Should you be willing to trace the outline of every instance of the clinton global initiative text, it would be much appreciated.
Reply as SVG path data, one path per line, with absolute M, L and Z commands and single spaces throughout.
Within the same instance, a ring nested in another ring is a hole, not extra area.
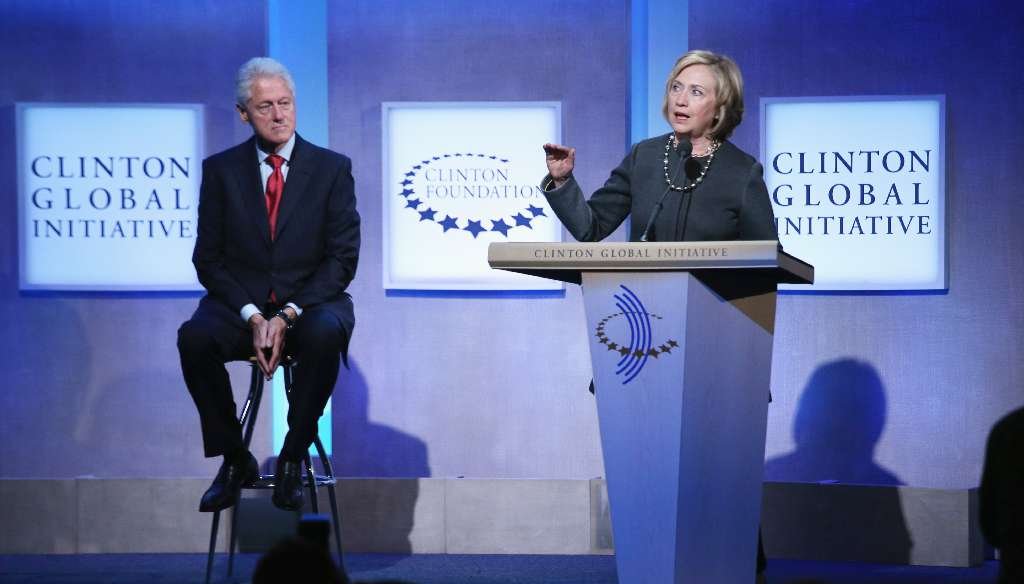
M 77 219 L 32 219 L 32 234 L 33 238 L 80 239 L 100 238 L 113 239 L 183 239 L 195 237 L 193 220 L 159 219 Z
M 647 258 L 705 258 L 725 257 L 729 256 L 727 248 L 713 247 L 669 248 L 602 248 L 596 251 L 597 257 L 604 258 L 630 259 Z M 595 249 L 557 248 L 541 248 L 534 251 L 534 257 L 547 259 L 564 258 L 595 258 Z
M 772 190 L 772 198 L 776 208 L 776 224 L 779 235 L 931 235 L 932 217 L 928 213 L 931 200 L 924 197 L 921 191 L 922 183 L 916 182 L 900 187 L 895 181 L 882 190 L 869 183 L 859 183 L 853 187 L 837 182 L 826 189 L 816 190 L 815 185 L 805 184 L 799 192 L 788 184 L 781 184 Z M 900 214 L 897 209 L 916 206 L 918 213 Z M 850 214 L 856 208 L 859 214 Z
M 190 177 L 191 157 L 176 158 L 172 156 L 163 157 L 155 156 L 142 157 L 138 156 L 78 156 L 42 155 L 34 158 L 30 164 L 30 173 L 39 178 L 140 178 L 144 177 L 150 179 Z
M 816 153 L 800 152 L 780 152 L 772 157 L 772 168 L 779 174 L 838 174 L 873 173 L 877 172 L 893 174 L 907 172 L 913 173 L 920 172 L 928 173 L 930 169 L 930 148 L 921 151 L 910 149 L 905 151 L 897 150 L 890 150 L 883 153 L 879 150 L 841 151 L 820 151 Z
M 780 183 L 772 192 L 772 198 L 775 205 L 781 207 L 789 207 L 795 203 L 810 207 L 817 207 L 823 204 L 841 207 L 849 205 L 865 207 L 877 205 L 881 206 L 928 205 L 930 200 L 922 199 L 921 182 L 913 182 L 909 188 L 904 184 L 902 192 L 897 183 L 892 183 L 884 190 L 885 194 L 881 194 L 882 190 L 876 190 L 875 185 L 870 183 L 860 183 L 854 188 L 842 183 L 837 183 L 822 191 L 816 193 L 813 184 L 803 184 L 802 196 L 794 193 L 793 185 Z M 909 199 L 906 203 L 903 198 Z M 912 194 L 907 191 L 912 189 Z
M 928 235 L 932 234 L 931 215 L 876 215 L 850 216 L 818 215 L 816 216 L 789 216 L 776 218 L 777 231 L 780 236 L 785 235 Z
M 57 193 L 50 187 L 40 187 L 31 193 L 31 204 L 37 209 L 43 210 L 60 209 L 71 210 L 88 209 L 100 211 L 113 210 L 133 210 L 137 208 L 145 211 L 170 209 L 177 210 L 189 210 L 190 206 L 182 200 L 181 188 L 174 188 L 169 192 L 161 192 L 157 189 L 151 189 L 148 193 L 142 192 L 138 193 L 132 188 L 109 189 L 105 188 L 93 188 L 87 194 L 83 191 L 76 191 L 67 186 Z

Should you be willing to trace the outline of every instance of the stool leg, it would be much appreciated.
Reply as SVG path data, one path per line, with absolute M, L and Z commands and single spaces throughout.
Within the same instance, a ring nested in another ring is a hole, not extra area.
M 229 578 L 233 575 L 233 562 L 235 553 L 236 543 L 238 509 L 240 501 L 232 508 L 232 518 L 230 526 L 229 538 L 228 565 L 227 572 Z
M 263 377 L 258 365 L 254 362 L 251 367 L 251 378 L 249 392 L 239 417 L 239 422 L 243 429 L 243 440 L 245 447 L 249 449 L 263 390 Z M 213 515 L 205 578 L 205 583 L 210 584 L 220 517 L 220 511 L 216 511 Z M 232 512 L 229 535 L 228 552 L 228 577 L 233 574 L 233 563 L 236 540 L 237 522 L 237 502 Z
M 245 448 L 249 449 L 264 388 L 264 378 L 258 364 L 254 363 L 251 366 L 251 373 L 250 390 L 240 417 L 240 425 L 244 428 L 243 441 Z M 241 496 L 232 510 L 228 547 L 228 562 L 227 571 L 228 577 L 232 577 L 237 534 L 238 510 Z
M 327 485 L 332 518 L 332 521 L 339 567 L 345 572 L 342 552 L 340 520 L 335 490 L 336 482 L 330 460 L 326 453 L 318 434 L 314 439 L 314 444 L 323 465 L 327 477 L 333 481 Z
M 292 368 L 293 364 L 291 360 L 284 360 L 282 364 L 284 379 L 286 393 L 290 392 L 292 385 Z
M 216 511 L 213 515 L 208 555 L 206 568 L 205 583 L 209 584 L 211 580 L 212 567 L 215 554 L 215 549 L 218 530 L 219 525 L 220 511 Z
M 313 513 L 319 513 L 317 495 L 316 478 L 310 456 L 309 456 L 308 451 L 305 455 L 305 461 L 307 473 L 307 477 L 311 501 L 311 509 Z
M 339 515 L 334 484 L 330 484 L 326 487 L 328 488 L 329 504 L 331 509 L 333 529 L 338 559 L 338 565 L 343 572 L 346 573 L 344 565 L 341 540 L 341 533 Z
M 258 364 L 252 364 L 250 391 L 240 418 L 240 423 L 244 429 L 243 441 L 247 450 L 250 446 L 256 419 L 260 405 L 264 387 L 264 379 Z

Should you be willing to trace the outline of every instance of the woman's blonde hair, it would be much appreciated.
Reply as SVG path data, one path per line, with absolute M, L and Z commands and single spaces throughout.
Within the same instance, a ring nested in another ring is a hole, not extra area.
M 666 82 L 662 111 L 664 117 L 668 120 L 669 97 L 672 84 L 678 75 L 685 69 L 693 65 L 705 65 L 710 68 L 717 82 L 715 93 L 717 111 L 709 132 L 712 139 L 721 140 L 729 137 L 742 120 L 744 110 L 742 74 L 734 61 L 726 56 L 703 50 L 694 50 L 686 53 L 677 60 L 670 73 Z

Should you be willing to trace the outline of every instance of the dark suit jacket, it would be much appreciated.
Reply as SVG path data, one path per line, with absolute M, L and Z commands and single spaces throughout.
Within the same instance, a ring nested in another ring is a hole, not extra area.
M 777 236 L 771 203 L 763 177 L 763 168 L 756 160 L 728 141 L 723 141 L 703 182 L 694 190 L 683 195 L 673 192 L 666 197 L 664 207 L 656 220 L 651 240 L 677 241 L 776 240 Z M 628 215 L 632 214 L 630 241 L 639 241 L 651 212 L 667 187 L 664 177 L 664 149 L 668 134 L 636 143 L 602 187 L 586 200 L 579 186 L 572 178 L 559 188 L 545 193 L 555 213 L 578 241 L 600 241 L 615 230 Z M 675 173 L 681 163 L 679 153 L 671 152 L 670 171 Z M 690 182 L 680 169 L 674 183 L 681 186 Z
M 237 313 L 248 303 L 264 307 L 272 288 L 279 303 L 293 302 L 304 310 L 322 305 L 336 315 L 349 334 L 355 324 L 351 300 L 345 291 L 356 271 L 360 239 L 351 163 L 346 156 L 312 145 L 297 135 L 278 212 L 276 237 L 272 242 L 254 138 L 204 160 L 198 214 L 198 233 L 193 259 L 199 279 L 211 297 Z

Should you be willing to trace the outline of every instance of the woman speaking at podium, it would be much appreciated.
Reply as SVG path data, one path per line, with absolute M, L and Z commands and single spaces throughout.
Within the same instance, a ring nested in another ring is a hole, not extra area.
M 743 119 L 743 84 L 740 70 L 730 58 L 707 51 L 689 51 L 676 62 L 667 79 L 662 111 L 672 129 L 670 133 L 636 143 L 600 189 L 587 201 L 573 176 L 575 148 L 552 144 L 544 144 L 548 174 L 542 182 L 546 198 L 563 224 L 578 241 L 601 241 L 633 214 L 629 241 L 680 241 L 777 240 L 774 217 L 761 166 L 754 158 L 726 140 Z
M 560 220 L 578 241 L 600 241 L 613 232 L 629 214 L 633 215 L 629 241 L 683 241 L 778 240 L 774 216 L 761 164 L 726 139 L 743 119 L 743 80 L 737 64 L 725 56 L 702 50 L 689 51 L 676 61 L 667 79 L 662 111 L 672 130 L 667 134 L 637 143 L 601 187 L 587 201 L 573 176 L 575 148 L 545 143 L 547 174 L 542 183 L 546 198 Z M 763 583 L 766 561 L 759 536 L 756 580 Z

